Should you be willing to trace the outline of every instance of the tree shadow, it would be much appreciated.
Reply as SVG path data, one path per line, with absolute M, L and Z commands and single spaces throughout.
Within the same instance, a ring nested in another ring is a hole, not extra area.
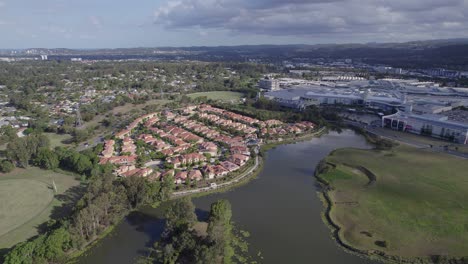
M 125 220 L 130 226 L 134 227 L 136 231 L 141 232 L 147 235 L 148 237 L 144 248 L 137 250 L 137 256 L 147 256 L 151 250 L 155 242 L 160 240 L 165 228 L 166 223 L 166 219 L 153 216 L 137 211 L 131 213 L 127 216 Z
M 67 145 L 69 144 L 73 144 L 74 142 L 74 138 L 72 137 L 70 138 L 61 140 L 60 142 L 63 144 Z
M 4 261 L 5 255 L 9 252 L 10 248 L 4 248 L 0 249 L 0 263 L 3 263 Z
M 86 188 L 83 184 L 78 186 L 74 186 L 70 188 L 65 192 L 63 194 L 59 194 L 55 195 L 55 199 L 59 200 L 62 204 L 54 207 L 49 217 L 50 220 L 37 226 L 38 233 L 43 234 L 48 231 L 49 231 L 51 227 L 49 224 L 64 218 L 70 216 L 77 201 L 85 194 Z M 49 188 L 53 188 L 51 185 Z
M 209 217 L 210 212 L 208 211 L 197 208 L 195 209 L 195 213 L 197 216 L 198 221 L 206 221 L 210 218 Z

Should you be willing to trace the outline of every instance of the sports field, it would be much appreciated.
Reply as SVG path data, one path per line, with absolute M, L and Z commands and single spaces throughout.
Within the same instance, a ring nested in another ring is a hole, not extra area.
M 24 241 L 33 236 L 38 234 L 38 227 L 53 217 L 66 213 L 71 208 L 64 208 L 63 205 L 73 199 L 72 194 L 66 191 L 71 188 L 79 186 L 79 181 L 75 179 L 75 176 L 67 175 L 39 169 L 39 168 L 32 167 L 27 169 L 15 169 L 12 173 L 0 175 L 0 249 L 8 248 L 19 242 Z M 57 186 L 57 194 L 55 197 L 52 185 L 52 178 Z
M 208 99 L 224 101 L 240 100 L 244 95 L 242 93 L 229 91 L 212 91 L 210 92 L 205 92 L 193 93 L 186 95 L 189 97 L 193 99 L 198 97 L 202 97 L 206 96 Z
M 332 188 L 328 193 L 332 202 L 331 219 L 341 227 L 340 238 L 347 244 L 362 250 L 378 250 L 390 255 L 406 257 L 444 255 L 459 257 L 468 255 L 468 161 L 447 155 L 435 153 L 406 146 L 401 146 L 389 151 L 341 149 L 332 153 L 326 160 L 337 167 L 329 166 L 329 171 L 319 176 L 328 182 Z M 376 178 L 369 177 L 369 172 Z

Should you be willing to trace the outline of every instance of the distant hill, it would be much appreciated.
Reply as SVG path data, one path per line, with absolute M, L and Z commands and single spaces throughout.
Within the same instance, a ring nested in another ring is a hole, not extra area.
M 300 58 L 309 59 L 351 59 L 365 63 L 390 65 L 396 67 L 415 68 L 426 68 L 439 67 L 468 70 L 468 39 L 442 39 L 438 40 L 418 41 L 399 43 L 336 44 L 328 44 L 306 45 L 302 44 L 290 45 L 258 45 L 224 46 L 206 47 L 202 46 L 194 47 L 121 48 L 115 49 L 44 49 L 38 48 L 22 50 L 16 50 L 16 55 L 11 55 L 11 50 L 0 50 L 0 54 L 14 56 L 36 56 L 40 54 L 47 54 L 52 59 L 65 59 L 78 56 L 87 59 L 124 59 L 128 58 L 181 59 L 215 61 L 245 61 L 249 59 L 259 59 L 263 61 L 275 62 Z

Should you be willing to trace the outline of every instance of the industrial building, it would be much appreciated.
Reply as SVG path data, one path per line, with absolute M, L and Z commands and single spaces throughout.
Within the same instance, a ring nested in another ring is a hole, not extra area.
M 382 117 L 382 127 L 384 127 L 392 129 L 416 134 L 425 135 L 462 144 L 468 144 L 468 124 L 458 123 L 459 122 L 448 121 L 448 117 L 446 116 L 430 114 L 426 114 L 420 115 L 409 112 L 400 111 L 394 114 Z
M 273 100 L 285 106 L 289 107 L 293 105 L 328 105 L 332 104 L 353 105 L 361 105 L 378 110 L 387 111 L 392 111 L 403 107 L 405 102 L 405 96 L 399 92 L 385 91 L 373 91 L 369 89 L 350 89 L 334 88 L 319 86 L 303 86 L 298 88 L 285 89 L 277 91 L 265 92 L 264 97 L 268 99 Z M 303 104 L 296 103 L 292 105 L 293 101 L 300 102 Z

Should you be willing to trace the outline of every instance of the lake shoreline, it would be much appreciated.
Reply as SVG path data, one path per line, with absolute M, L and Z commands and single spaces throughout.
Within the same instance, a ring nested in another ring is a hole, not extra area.
M 385 263 L 458 263 L 464 260 L 462 257 L 432 255 L 428 256 L 422 256 L 408 257 L 396 255 L 391 255 L 379 250 L 373 250 L 359 249 L 342 237 L 342 232 L 346 228 L 333 220 L 332 212 L 335 208 L 333 199 L 330 194 L 333 189 L 332 185 L 323 177 L 326 173 L 325 167 L 329 166 L 334 167 L 338 164 L 330 163 L 327 159 L 333 155 L 335 151 L 333 151 L 320 162 L 315 169 L 314 176 L 321 188 L 317 192 L 317 194 L 322 201 L 325 208 L 322 219 L 326 226 L 328 226 L 331 232 L 332 237 L 341 248 L 347 252 L 358 256 L 364 258 Z M 371 176 L 368 181 L 372 181 Z
M 312 134 L 294 139 L 265 143 L 262 147 L 262 151 L 259 157 L 262 162 L 258 169 L 238 183 L 222 189 L 190 195 L 199 210 L 203 211 L 208 210 L 211 203 L 219 199 L 227 199 L 233 203 L 235 222 L 240 223 L 242 230 L 247 230 L 252 234 L 250 242 L 255 252 L 261 251 L 265 260 L 270 259 L 269 263 L 283 263 L 287 259 L 285 255 L 279 253 L 274 245 L 270 243 L 274 238 L 285 239 L 292 253 L 298 256 L 297 263 L 308 263 L 311 257 L 329 261 L 333 263 L 367 264 L 376 262 L 355 254 L 348 250 L 344 250 L 330 237 L 330 229 L 325 225 L 322 218 L 324 205 L 315 191 L 310 187 L 317 186 L 317 182 L 311 175 L 319 161 L 334 150 L 347 146 L 367 149 L 369 145 L 363 137 L 350 130 L 344 130 L 343 134 L 331 131 L 327 134 L 324 128 Z M 124 221 L 121 225 L 114 230 L 112 238 L 104 240 L 99 246 L 99 250 L 92 250 L 83 258 L 78 260 L 78 263 L 89 263 L 89 261 L 98 261 L 102 263 L 127 263 L 125 259 L 135 258 L 154 241 L 158 240 L 157 233 L 162 227 L 160 209 L 143 211 L 150 219 Z M 267 232 L 281 227 L 286 214 L 295 218 L 297 227 L 286 233 Z M 274 221 L 270 221 L 272 216 L 277 214 L 278 210 L 284 210 L 284 215 L 279 217 Z M 130 247 L 122 247 L 121 242 L 129 240 L 135 241 Z M 303 243 L 299 243 L 293 237 L 298 237 Z M 290 202 L 298 205 L 291 208 Z M 276 206 L 265 206 L 265 202 Z M 308 250 L 312 246 L 318 250 Z M 297 210 L 299 205 L 303 210 Z M 286 195 L 291 192 L 295 195 Z
M 273 149 L 278 146 L 297 143 L 303 141 L 310 140 L 316 137 L 319 137 L 328 131 L 327 127 L 323 127 L 318 130 L 308 134 L 295 138 L 283 140 L 284 141 L 271 142 L 260 147 L 261 150 L 258 156 L 258 166 L 247 176 L 243 178 L 239 181 L 225 187 L 214 189 L 209 191 L 205 191 L 191 194 L 171 197 L 171 199 L 176 199 L 187 196 L 191 198 L 196 198 L 218 193 L 224 193 L 249 183 L 249 182 L 253 180 L 263 171 L 266 157 L 266 155 L 260 155 L 260 153 L 264 153 L 269 150 Z M 100 242 L 112 233 L 115 229 L 130 213 L 125 216 L 116 224 L 107 228 L 101 235 L 87 245 L 83 249 L 72 253 L 71 259 L 68 263 L 76 263 L 80 257 L 84 256 L 87 252 L 91 250 Z

